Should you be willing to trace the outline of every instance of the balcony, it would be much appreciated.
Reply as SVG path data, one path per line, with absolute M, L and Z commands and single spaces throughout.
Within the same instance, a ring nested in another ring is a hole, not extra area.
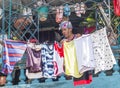
M 97 6 L 98 4 L 97 3 L 103 4 L 104 8 L 104 10 L 109 12 L 109 14 L 107 13 L 111 18 L 110 22 L 114 32 L 119 35 L 117 37 L 118 45 L 114 46 L 111 46 L 112 49 L 117 62 L 117 63 L 112 69 L 108 71 L 104 71 L 97 74 L 93 74 L 93 78 L 91 83 L 90 84 L 75 86 L 73 85 L 73 81 L 72 79 L 68 80 L 67 81 L 64 75 L 56 79 L 38 79 L 28 80 L 25 74 L 24 64 L 24 60 L 19 63 L 16 67 L 16 68 L 17 70 L 14 70 L 12 74 L 8 74 L 6 77 L 6 82 L 5 84 L 0 86 L 2 88 L 68 88 L 66 87 L 73 88 L 120 88 L 120 81 L 119 83 L 120 77 L 120 67 L 119 63 L 120 53 L 120 45 L 119 47 L 120 41 L 120 35 L 119 37 L 120 31 L 120 17 L 114 15 L 113 12 L 113 6 L 110 8 L 106 10 L 106 7 L 104 2 L 103 1 L 103 0 L 80 0 L 87 4 L 87 10 L 86 14 L 82 15 L 80 18 L 76 17 L 74 12 L 72 8 L 70 19 L 73 24 L 80 24 L 80 27 L 87 25 L 88 27 L 89 21 L 88 23 L 83 25 L 82 23 L 86 22 L 86 18 L 92 15 L 93 15 L 96 21 L 92 23 L 97 27 L 95 28 L 99 28 L 105 24 L 108 26 L 110 25 L 105 23 L 107 22 L 102 20 L 104 17 L 101 18 L 100 10 L 98 10 Z M 39 16 L 37 15 L 36 17 L 36 9 L 33 8 L 34 3 L 35 3 L 39 0 L 30 0 L 35 2 L 28 2 L 30 1 L 28 0 L 19 0 L 21 2 L 16 2 L 17 0 L 0 0 L 0 6 L 1 6 L 3 10 L 2 15 L 1 15 L 0 13 L 0 17 L 2 17 L 2 19 L 0 18 L 0 32 L 1 35 L 7 34 L 7 37 L 11 39 L 11 34 L 13 39 L 25 40 L 26 41 L 32 38 L 34 38 L 38 40 L 40 40 L 42 34 L 40 32 L 43 31 L 53 30 L 53 29 L 57 30 L 59 25 L 55 22 L 55 10 L 56 6 L 58 6 L 62 4 L 66 4 L 64 0 L 45 0 L 51 8 L 48 15 L 48 19 L 46 22 L 42 22 L 38 20 Z M 33 19 L 31 19 L 31 14 L 29 14 L 25 15 L 21 14 L 21 7 L 23 11 L 24 8 L 32 8 L 33 11 L 34 14 L 32 14 Z M 68 4 L 72 7 L 71 3 L 79 3 L 79 0 L 66 0 Z M 17 27 L 14 25 L 17 19 L 18 21 L 20 17 L 20 20 L 22 17 L 22 21 L 21 24 L 17 25 Z M 26 27 L 26 21 L 28 18 L 31 22 Z M 106 1 L 110 1 L 106 4 L 109 4 L 113 1 L 109 0 L 105 0 Z M 18 66 L 20 68 L 18 69 L 17 68 Z M 15 76 L 15 72 L 17 73 Z M 15 7 L 16 5 L 17 9 Z M 110 11 L 110 12 L 108 11 L 109 9 Z
M 112 49 L 116 58 L 117 63 L 118 64 L 114 65 L 113 69 L 112 69 L 108 71 L 101 72 L 97 74 L 93 74 L 93 78 L 91 83 L 90 84 L 82 85 L 74 86 L 73 84 L 73 80 L 71 79 L 67 80 L 63 74 L 62 76 L 57 78 L 58 79 L 49 79 L 51 78 L 45 79 L 34 79 L 30 80 L 26 79 L 27 77 L 25 75 L 25 69 L 20 68 L 22 69 L 17 70 L 18 74 L 16 78 L 17 78 L 16 80 L 14 76 L 12 75 L 14 74 L 8 74 L 6 80 L 7 81 L 5 85 L 1 86 L 1 88 L 19 88 L 17 87 L 22 88 L 34 88 L 32 87 L 37 88 L 64 88 L 68 87 L 71 88 L 119 88 L 120 86 L 119 82 L 120 76 L 120 67 L 118 63 L 120 55 L 119 56 L 119 52 L 120 46 L 112 46 Z

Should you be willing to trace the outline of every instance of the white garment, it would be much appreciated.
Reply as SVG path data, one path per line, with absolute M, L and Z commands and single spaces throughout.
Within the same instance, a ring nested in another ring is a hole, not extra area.
M 61 75 L 59 74 L 64 73 L 63 64 L 63 59 L 64 61 L 63 54 L 63 46 L 59 46 L 59 45 L 56 41 L 54 44 L 54 51 L 53 56 L 55 64 L 56 70 L 55 75 Z
M 26 70 L 26 75 L 28 78 L 29 79 L 33 79 L 42 78 L 43 76 L 42 77 L 42 72 L 32 73 L 29 72 L 27 68 Z
M 96 66 L 95 69 L 95 74 L 101 71 L 108 70 L 109 70 L 114 66 L 112 65 L 116 64 L 115 58 L 113 54 L 108 40 L 106 32 L 106 28 L 102 28 L 104 29 L 101 29 L 91 34 L 91 37 L 93 45 L 94 54 Z
M 88 35 L 90 34 L 86 35 L 83 35 L 80 37 L 76 39 L 74 39 L 74 43 L 76 48 L 76 54 L 77 58 L 78 68 L 80 73 L 83 73 L 89 70 L 93 70 L 95 68 L 95 64 L 94 60 L 93 51 L 91 37 Z

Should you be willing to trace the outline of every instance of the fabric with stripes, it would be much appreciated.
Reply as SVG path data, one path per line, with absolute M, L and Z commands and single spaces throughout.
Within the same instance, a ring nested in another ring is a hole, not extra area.
M 3 59 L 2 73 L 6 74 L 11 73 L 12 73 L 13 70 L 16 63 L 20 60 L 21 60 L 22 57 L 25 52 L 26 48 L 26 43 L 22 41 L 18 41 L 14 40 L 16 41 L 12 40 L 5 40 L 4 43 L 3 54 L 2 61 Z

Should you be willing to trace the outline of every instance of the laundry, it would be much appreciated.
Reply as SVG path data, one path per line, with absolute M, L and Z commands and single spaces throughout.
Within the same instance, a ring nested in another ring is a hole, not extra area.
M 76 39 L 74 39 L 74 43 L 76 48 L 76 54 L 77 58 L 78 68 L 80 73 L 83 73 L 90 70 L 94 70 L 95 66 L 95 61 L 94 60 L 95 58 L 94 57 L 92 44 L 91 37 L 88 33 L 87 35 L 83 35 L 80 37 Z
M 56 22 L 59 23 L 62 21 L 63 17 L 63 6 L 60 6 L 60 7 L 56 9 Z
M 120 16 L 120 0 L 113 0 L 114 11 L 115 15 Z
M 60 74 L 64 73 L 63 63 L 64 61 L 64 57 L 63 46 L 60 46 L 59 43 L 55 42 L 54 45 L 54 52 L 53 56 L 55 63 L 56 61 L 56 67 L 57 65 L 56 69 L 57 67 L 56 71 L 57 70 L 55 74 L 58 75 L 62 75 Z
M 95 61 L 96 64 L 95 69 L 95 74 L 101 71 L 109 70 L 112 69 L 114 64 L 116 64 L 116 61 L 110 46 L 107 36 L 106 31 L 106 27 L 105 27 L 101 29 L 96 31 L 95 32 L 91 34 L 91 37 L 93 45 L 93 49 Z
M 53 44 L 42 44 L 41 53 L 42 65 L 43 77 L 48 78 L 53 78 L 57 76 L 53 73 L 56 73 L 55 70 L 56 65 L 54 68 L 53 52 L 54 48 Z
M 28 68 L 28 71 L 32 73 L 40 72 L 41 70 L 41 59 L 40 50 L 36 51 L 35 49 L 31 49 L 30 47 L 27 47 L 27 57 L 26 64 L 26 68 Z
M 26 43 L 21 41 L 7 40 L 4 41 L 3 58 L 2 56 L 3 61 L 2 72 L 3 73 L 5 74 L 12 73 L 13 70 L 16 63 L 21 60 L 24 53 L 26 49 Z
M 63 46 L 64 48 L 63 47 L 64 53 L 64 60 L 65 70 L 65 74 L 69 76 L 72 76 L 78 78 L 82 76 L 83 75 L 79 73 L 77 59 L 76 55 L 76 51 L 75 46 L 73 41 L 69 41 L 71 42 L 65 42 Z

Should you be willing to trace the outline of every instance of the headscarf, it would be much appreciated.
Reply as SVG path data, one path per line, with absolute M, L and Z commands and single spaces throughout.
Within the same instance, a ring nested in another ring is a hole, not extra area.
M 61 22 L 61 24 L 59 26 L 59 28 L 60 30 L 64 28 L 65 30 L 65 28 L 72 29 L 73 27 L 70 21 L 65 21 Z

